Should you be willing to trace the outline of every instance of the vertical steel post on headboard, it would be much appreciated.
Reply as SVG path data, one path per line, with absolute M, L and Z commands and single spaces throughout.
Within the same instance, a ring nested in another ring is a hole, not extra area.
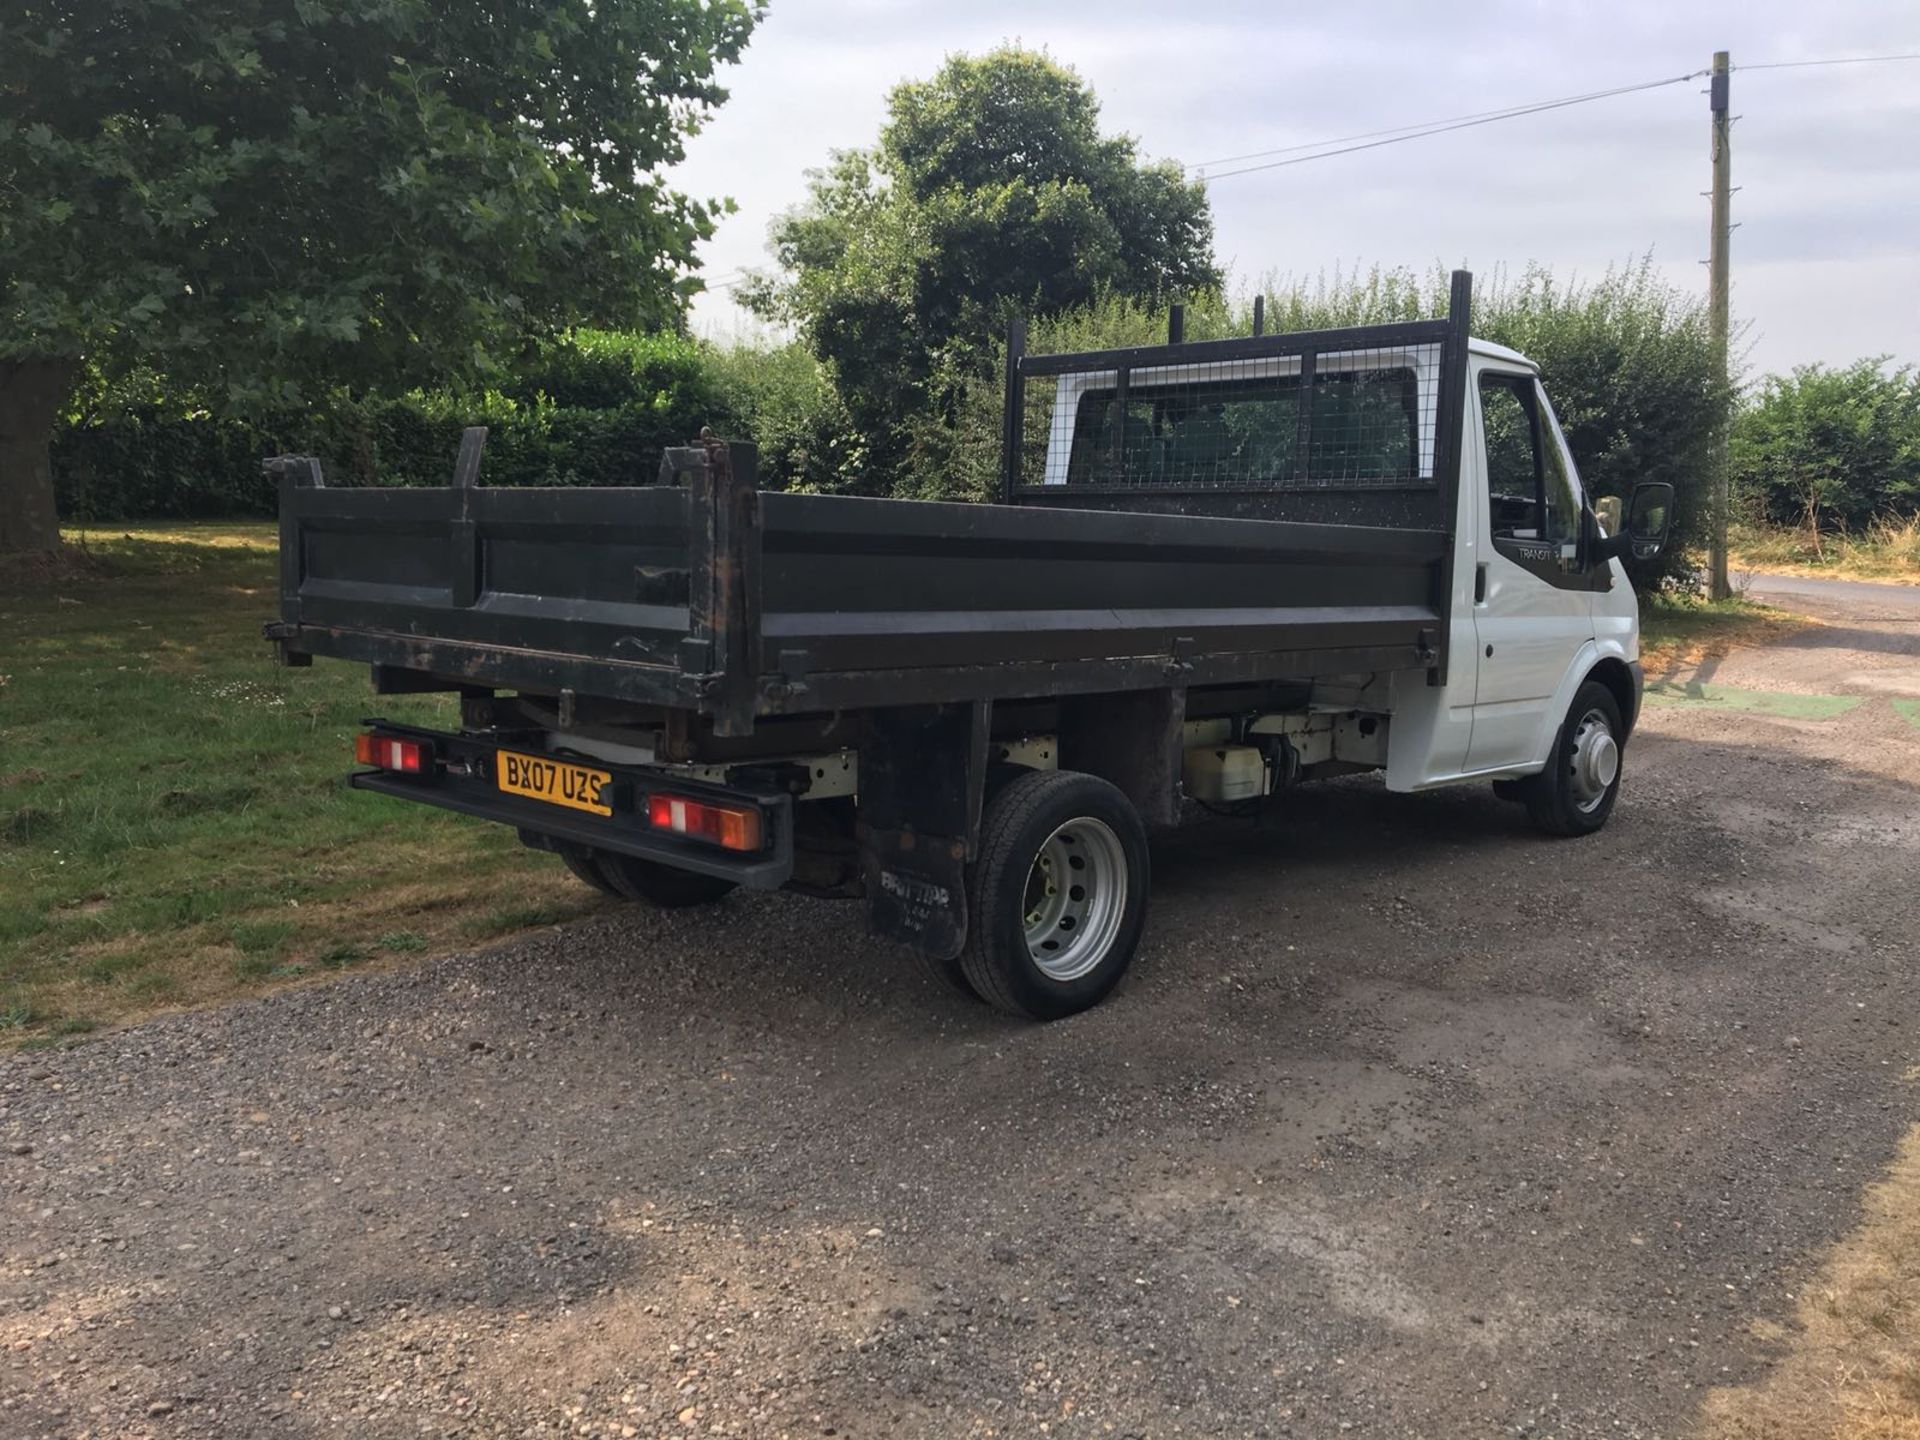
M 1002 503 L 1011 503 L 1020 484 L 1024 425 L 1024 384 L 1020 363 L 1025 353 L 1026 325 L 1025 319 L 1017 316 L 1009 321 L 1007 334 L 1003 416 Z

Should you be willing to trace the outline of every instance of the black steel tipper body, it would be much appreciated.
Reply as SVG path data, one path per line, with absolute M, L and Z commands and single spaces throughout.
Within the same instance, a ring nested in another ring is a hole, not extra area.
M 694 712 L 715 736 L 746 735 L 760 717 L 1235 684 L 1444 667 L 1464 332 L 1464 301 L 1453 320 L 1059 357 L 1009 356 L 1007 504 L 970 504 L 759 492 L 752 447 L 711 441 L 668 452 L 657 483 L 618 488 L 491 488 L 479 483 L 482 431 L 463 444 L 456 484 L 443 488 L 334 488 L 304 456 L 268 462 L 281 481 L 282 617 L 269 631 L 291 664 L 319 655 L 359 660 L 455 688 L 590 696 Z M 1271 382 L 1279 399 L 1257 413 L 1284 416 L 1284 473 L 1168 474 L 1169 444 L 1130 429 L 1162 423 L 1169 376 L 1199 364 L 1222 364 L 1236 389 Z M 1111 370 L 1098 423 L 1121 469 L 1031 484 L 1021 391 L 1032 379 Z M 1363 353 L 1419 377 L 1407 401 L 1356 368 Z M 1129 453 L 1161 468 L 1129 472 Z
M 700 508 L 697 488 L 473 490 L 463 512 L 458 491 L 295 487 L 284 496 L 291 574 L 276 635 L 287 650 L 422 670 L 462 685 L 580 693 L 692 709 L 718 718 L 983 698 L 1041 696 L 1424 666 L 1435 662 L 1442 626 L 1433 601 L 1444 533 L 1189 516 L 762 494 L 750 545 L 723 552 L 690 517 Z M 470 604 L 459 588 L 474 573 Z

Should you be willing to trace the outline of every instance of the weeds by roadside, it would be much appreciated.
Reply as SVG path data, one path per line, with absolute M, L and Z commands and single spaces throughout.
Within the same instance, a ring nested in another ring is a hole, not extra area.
M 1761 1440 L 1765 1437 L 1827 1437 L 1831 1440 L 1920 1440 L 1920 1129 L 1909 1134 L 1889 1174 L 1867 1192 L 1863 1224 L 1837 1248 L 1800 1294 L 1796 1322 L 1790 1331 L 1766 1321 L 1756 1326 L 1756 1339 L 1785 1348 L 1781 1359 L 1754 1385 L 1715 1391 L 1706 1403 L 1703 1440 Z
M 273 613 L 277 540 L 270 524 L 118 527 L 80 537 L 88 563 L 65 568 L 56 580 L 0 587 L 0 1045 L 41 1042 L 170 1007 L 209 1002 L 273 985 L 448 949 L 581 915 L 603 903 L 504 829 L 345 789 L 352 734 L 373 705 L 362 667 L 324 664 L 302 671 L 276 671 L 259 625 Z M 424 723 L 447 722 L 449 702 L 440 697 L 381 697 L 383 712 Z
M 1730 567 L 1736 571 L 1798 574 L 1841 578 L 1920 583 L 1920 515 L 1903 521 L 1879 520 L 1859 534 L 1815 535 L 1806 530 L 1744 524 L 1731 527 L 1729 539 Z

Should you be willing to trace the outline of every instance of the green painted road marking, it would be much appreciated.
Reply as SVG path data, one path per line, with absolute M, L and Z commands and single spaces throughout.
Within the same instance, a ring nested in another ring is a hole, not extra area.
M 1894 699 L 1891 703 L 1896 711 L 1910 722 L 1915 728 L 1920 729 L 1920 700 L 1910 699 Z
M 1648 683 L 1645 693 L 1646 702 L 1657 705 L 1691 706 L 1749 712 L 1796 719 L 1823 720 L 1835 718 L 1859 706 L 1867 697 L 1820 695 L 1746 690 L 1700 682 L 1660 682 Z M 1920 712 L 1907 716 L 1920 726 Z

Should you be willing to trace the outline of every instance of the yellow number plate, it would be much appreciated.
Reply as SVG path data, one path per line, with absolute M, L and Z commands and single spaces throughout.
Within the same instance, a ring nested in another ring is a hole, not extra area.
M 612 779 L 611 773 L 543 757 L 504 751 L 496 752 L 496 776 L 498 788 L 502 791 L 604 816 L 612 816 L 612 809 L 601 800 L 602 790 Z

